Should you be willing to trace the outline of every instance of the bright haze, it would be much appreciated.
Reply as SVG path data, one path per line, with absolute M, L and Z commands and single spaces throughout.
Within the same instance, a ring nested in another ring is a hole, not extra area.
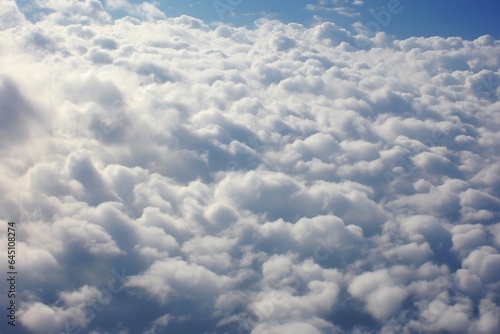
M 346 0 L 290 1 L 212 0 L 205 1 L 49 0 L 24 1 L 2 0 L 0 8 L 0 238 L 2 287 L 0 333 L 181 334 L 500 333 L 500 44 L 496 1 L 388 1 Z M 18 287 L 16 328 L 8 326 L 6 318 L 7 224 L 16 221 Z

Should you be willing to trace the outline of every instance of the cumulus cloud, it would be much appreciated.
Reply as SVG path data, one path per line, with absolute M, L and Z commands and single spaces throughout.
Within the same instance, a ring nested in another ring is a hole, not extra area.
M 356 333 L 451 332 L 497 333 L 499 329 L 500 236 L 499 115 L 500 42 L 487 35 L 474 40 L 441 37 L 397 39 L 382 32 L 373 37 L 361 36 L 327 21 L 308 27 L 261 18 L 251 27 L 235 27 L 220 23 L 212 25 L 190 16 L 166 17 L 155 2 L 39 0 L 33 3 L 42 10 L 31 23 L 11 0 L 0 8 L 0 215 L 2 222 L 17 221 L 19 273 L 23 283 L 19 301 L 19 328 L 25 333 L 162 333 Z M 319 6 L 363 6 L 363 1 L 319 1 Z M 114 11 L 125 11 L 129 16 L 113 18 Z M 9 239 L 2 234 L 0 245 L 5 250 Z
M 0 30 L 5 30 L 10 28 L 14 28 L 20 25 L 27 23 L 27 21 L 22 13 L 18 8 L 16 4 L 15 0 L 6 0 L 2 5 L 0 13 Z
M 397 285 L 390 276 L 390 274 L 386 269 L 374 272 L 366 272 L 354 278 L 349 286 L 348 290 L 353 297 L 365 299 L 366 307 L 369 313 L 375 318 L 379 320 L 383 320 L 388 318 L 397 312 L 400 308 L 402 302 L 407 296 L 406 290 L 402 287 Z

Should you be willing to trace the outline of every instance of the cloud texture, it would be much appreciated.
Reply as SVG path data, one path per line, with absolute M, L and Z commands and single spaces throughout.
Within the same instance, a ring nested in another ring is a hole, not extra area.
M 35 3 L 48 9 L 34 24 L 25 19 L 12 0 L 0 9 L 0 167 L 1 219 L 19 222 L 19 271 L 22 278 L 19 318 L 22 333 L 302 333 L 498 333 L 500 329 L 500 148 L 500 102 L 500 42 L 487 35 L 472 41 L 439 37 L 398 40 L 381 32 L 372 38 L 358 36 L 329 22 L 310 27 L 262 19 L 250 28 L 208 24 L 191 17 L 164 18 L 153 4 L 131 7 L 120 1 L 108 2 L 112 8 L 125 8 L 132 16 L 114 20 L 99 1 L 39 1 Z M 3 235 L 0 243 L 5 250 L 8 239 Z

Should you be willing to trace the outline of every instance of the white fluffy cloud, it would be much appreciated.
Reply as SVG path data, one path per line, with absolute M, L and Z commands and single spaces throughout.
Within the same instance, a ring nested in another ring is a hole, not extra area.
M 25 333 L 81 332 L 159 333 L 164 332 L 221 333 L 462 332 L 495 333 L 499 331 L 500 234 L 499 119 L 500 42 L 487 35 L 472 41 L 439 37 L 398 40 L 382 33 L 369 39 L 328 22 L 309 27 L 261 19 L 252 27 L 213 26 L 191 17 L 165 18 L 154 2 L 134 5 L 127 1 L 38 1 L 34 3 L 45 10 L 34 23 L 26 19 L 11 0 L 0 9 L 0 214 L 3 221 L 18 221 L 20 275 L 24 281 L 19 299 L 19 325 Z M 115 20 L 107 10 L 124 10 L 129 16 Z M 342 6 L 342 1 L 321 1 L 322 5 Z M 363 39 L 368 39 L 365 50 L 355 46 Z M 3 235 L 0 242 L 4 250 L 8 239 Z

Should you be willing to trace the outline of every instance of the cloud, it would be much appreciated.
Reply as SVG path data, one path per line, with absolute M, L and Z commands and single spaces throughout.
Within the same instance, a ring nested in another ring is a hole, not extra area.
M 216 274 L 202 266 L 185 262 L 186 261 L 172 259 L 172 260 L 154 262 L 149 269 L 143 274 L 130 277 L 127 287 L 137 287 L 145 289 L 151 296 L 157 298 L 160 302 L 164 303 L 168 301 L 169 295 L 174 294 L 191 294 L 197 298 L 201 299 L 204 295 L 209 296 L 215 294 L 230 282 L 230 279 Z
M 50 10 L 49 19 L 53 20 L 55 23 L 67 25 L 68 24 L 106 24 L 111 22 L 111 16 L 105 11 L 101 2 L 97 0 L 74 1 L 46 0 L 36 0 L 35 5 L 40 8 Z
M 306 7 L 307 10 L 315 12 L 330 11 L 338 13 L 340 15 L 352 18 L 360 16 L 360 14 L 357 10 L 355 6 L 363 6 L 364 2 L 360 0 L 319 0 L 317 4 L 308 4 Z
M 89 323 L 95 315 L 95 311 L 92 307 L 100 307 L 96 301 L 98 300 L 106 305 L 108 296 L 104 296 L 102 292 L 95 288 L 86 285 L 73 292 L 63 291 L 59 294 L 58 302 L 62 306 L 55 305 L 51 306 L 38 302 L 33 303 L 23 310 L 20 316 L 21 323 L 33 333 L 46 333 L 56 331 L 60 328 L 70 329 L 75 328 L 72 324 L 84 327 Z
M 149 20 L 162 19 L 166 17 L 164 13 L 158 8 L 159 3 L 155 1 L 151 2 L 142 2 L 139 4 L 132 4 L 127 0 L 108 0 L 106 3 L 106 7 L 110 10 L 114 11 L 117 10 L 123 10 L 128 14 L 141 19 Z
M 161 332 L 254 333 L 498 332 L 498 287 L 500 266 L 498 110 L 499 42 L 489 35 L 472 40 L 439 37 L 398 39 L 383 33 L 373 37 L 361 36 L 328 21 L 309 27 L 260 18 L 251 28 L 207 23 L 188 16 L 166 17 L 154 2 L 135 4 L 125 1 L 38 1 L 34 4 L 41 10 L 31 23 L 11 0 L 0 9 L 0 215 L 3 223 L 16 220 L 19 269 L 22 292 L 18 297 L 19 327 L 25 333 L 75 332 L 104 333 L 157 333 Z M 320 1 L 319 6 L 362 7 L 363 2 Z M 8 235 L 1 235 L 0 246 L 7 249 Z M 131 16 L 115 17 L 120 10 Z
M 348 290 L 353 297 L 364 299 L 366 303 L 366 307 L 369 313 L 375 318 L 379 320 L 383 320 L 388 318 L 395 314 L 400 308 L 401 304 L 408 294 L 405 289 L 398 285 L 392 280 L 388 271 L 386 269 L 374 272 L 366 272 L 354 278 L 349 286 Z
M 4 30 L 12 28 L 25 24 L 27 20 L 22 13 L 18 8 L 15 0 L 7 0 L 3 3 L 0 15 L 0 30 Z

